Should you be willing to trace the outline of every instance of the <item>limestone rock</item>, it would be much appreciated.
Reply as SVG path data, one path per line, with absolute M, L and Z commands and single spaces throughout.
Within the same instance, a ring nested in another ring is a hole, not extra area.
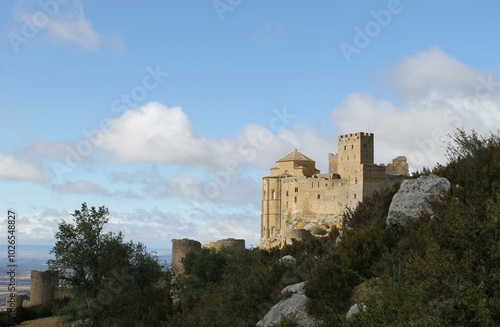
M 298 319 L 298 327 L 312 327 L 316 326 L 315 321 L 306 313 L 306 305 L 309 300 L 303 292 L 305 282 L 291 285 L 284 288 L 281 292 L 282 294 L 292 292 L 291 296 L 282 300 L 271 308 L 264 318 L 257 323 L 256 327 L 267 327 L 280 321 L 282 316 L 284 316 L 295 313 Z
M 394 196 L 389 208 L 389 211 L 386 223 L 388 226 L 395 225 L 403 226 L 409 221 L 418 218 L 420 213 L 423 211 L 429 212 L 430 208 L 428 204 L 428 201 L 438 196 L 441 192 L 450 190 L 450 182 L 445 178 L 444 178 L 431 174 L 426 176 L 422 176 L 416 179 L 409 179 L 403 181 L 399 190 Z
M 346 316 L 347 319 L 350 319 L 353 315 L 357 314 L 362 311 L 364 311 L 367 309 L 366 305 L 361 304 L 363 305 L 353 304 L 347 313 Z
M 281 292 L 282 294 L 285 293 L 290 292 L 296 294 L 303 294 L 304 292 L 305 282 L 301 282 L 296 284 L 290 285 L 284 288 Z
M 287 256 L 283 256 L 279 261 L 280 263 L 289 264 L 294 264 L 296 263 L 296 259 L 293 256 L 289 255 L 285 255 Z

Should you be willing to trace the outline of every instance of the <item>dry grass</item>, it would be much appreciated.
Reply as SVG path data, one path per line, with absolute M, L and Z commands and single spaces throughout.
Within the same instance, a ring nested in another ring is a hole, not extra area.
M 29 321 L 24 322 L 17 326 L 41 327 L 54 327 L 58 326 L 57 323 L 58 319 L 54 317 L 49 317 L 45 318 Z

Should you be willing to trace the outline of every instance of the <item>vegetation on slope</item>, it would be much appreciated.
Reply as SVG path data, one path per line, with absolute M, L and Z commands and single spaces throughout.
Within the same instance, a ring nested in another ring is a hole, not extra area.
M 171 277 L 168 270 L 162 292 L 147 294 L 148 301 L 139 314 L 126 321 L 127 325 L 181 327 L 253 326 L 267 313 L 271 306 L 288 295 L 279 295 L 284 286 L 307 280 L 306 293 L 310 299 L 308 310 L 322 326 L 500 326 L 500 206 L 499 202 L 500 180 L 500 138 L 496 134 L 483 138 L 474 133 L 458 131 L 448 149 L 449 164 L 435 166 L 431 173 L 448 178 L 452 185 L 451 191 L 431 203 L 433 215 L 422 214 L 420 218 L 404 227 L 387 228 L 385 223 L 389 205 L 398 187 L 381 192 L 359 205 L 355 211 L 345 213 L 343 230 L 334 230 L 326 237 L 307 243 L 295 243 L 280 250 L 262 251 L 258 249 L 236 250 L 227 247 L 218 252 L 206 249 L 196 254 L 191 254 L 184 260 L 185 274 Z M 109 309 L 118 311 L 119 315 L 110 315 L 107 326 L 119 325 L 128 312 L 135 312 L 134 293 L 127 293 L 122 302 L 110 304 Z M 344 316 L 353 303 L 364 309 L 348 319 Z M 286 317 L 278 326 L 296 326 L 293 317 Z M 293 255 L 297 263 L 282 263 L 279 259 L 285 255 Z M 130 290 L 141 290 L 135 286 Z

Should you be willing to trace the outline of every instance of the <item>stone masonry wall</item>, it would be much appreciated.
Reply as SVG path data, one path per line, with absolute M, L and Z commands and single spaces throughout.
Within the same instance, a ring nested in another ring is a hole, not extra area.
M 183 272 L 184 269 L 182 261 L 188 253 L 198 253 L 201 249 L 201 243 L 195 240 L 187 239 L 172 239 L 172 268 L 178 272 Z

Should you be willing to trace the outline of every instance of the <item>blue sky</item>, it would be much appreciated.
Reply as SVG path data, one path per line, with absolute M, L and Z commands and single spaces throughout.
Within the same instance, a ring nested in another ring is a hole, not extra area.
M 498 41 L 500 3 L 489 1 L 315 1 L 260 1 L 238 0 L 192 1 L 132 1 L 110 2 L 64 0 L 0 2 L 0 210 L 4 210 L 0 222 L 5 227 L 5 215 L 9 207 L 18 211 L 18 242 L 26 244 L 52 244 L 58 223 L 83 203 L 107 206 L 111 212 L 110 230 L 124 232 L 126 238 L 142 242 L 151 247 L 170 247 L 170 239 L 188 237 L 205 242 L 228 237 L 245 238 L 248 245 L 258 245 L 260 221 L 260 182 L 277 160 L 296 148 L 316 160 L 318 168 L 326 172 L 328 152 L 337 152 L 337 135 L 348 132 L 367 131 L 375 133 L 376 163 L 386 163 L 398 155 L 406 155 L 412 170 L 445 162 L 444 147 L 454 128 L 473 129 L 481 133 L 495 132 L 499 125 L 500 85 L 499 68 L 500 48 Z

